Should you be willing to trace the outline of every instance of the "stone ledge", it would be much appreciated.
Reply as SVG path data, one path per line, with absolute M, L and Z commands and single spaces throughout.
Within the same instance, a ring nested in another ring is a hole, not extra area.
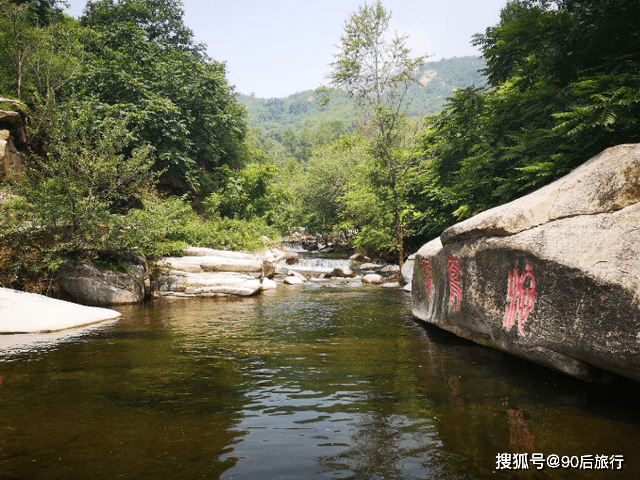
M 122 314 L 114 310 L 97 307 L 90 307 L 47 297 L 31 293 L 21 292 L 0 287 L 0 334 L 35 333 L 53 332 L 92 324 L 117 318 Z

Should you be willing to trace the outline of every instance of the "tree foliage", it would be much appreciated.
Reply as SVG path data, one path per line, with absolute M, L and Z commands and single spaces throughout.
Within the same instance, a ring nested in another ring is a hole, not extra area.
M 444 111 L 429 121 L 429 128 L 423 132 L 421 139 L 423 161 L 416 171 L 412 197 L 421 213 L 414 224 L 424 238 L 432 238 L 454 222 L 527 193 L 557 178 L 604 149 L 617 144 L 640 141 L 637 125 L 640 117 L 640 33 L 640 3 L 614 0 L 512 0 L 502 10 L 500 23 L 474 38 L 475 43 L 481 47 L 487 63 L 484 71 L 489 81 L 489 89 L 469 88 L 455 92 Z
M 141 138 L 153 145 L 156 162 L 155 170 L 163 173 L 161 181 L 165 188 L 174 193 L 198 191 L 202 185 L 202 174 L 224 164 L 238 166 L 242 163 L 241 152 L 246 133 L 246 116 L 244 108 L 239 105 L 226 79 L 225 64 L 211 60 L 204 54 L 203 46 L 195 43 L 192 32 L 182 23 L 182 3 L 178 0 L 136 1 L 95 0 L 88 3 L 81 23 L 91 29 L 86 45 L 88 58 L 87 67 L 74 85 L 78 95 L 97 98 L 100 102 L 117 107 L 127 114 L 129 129 L 137 131 Z
M 407 120 L 405 99 L 409 86 L 415 79 L 416 73 L 424 58 L 420 57 L 412 58 L 410 49 L 406 45 L 408 36 L 396 34 L 389 38 L 388 33 L 391 15 L 379 0 L 371 5 L 365 4 L 350 16 L 346 23 L 329 77 L 333 86 L 342 89 L 363 111 L 362 131 L 369 143 L 371 156 L 377 161 L 376 168 L 372 170 L 372 190 L 391 208 L 394 221 L 395 249 L 401 266 L 404 259 L 403 247 L 407 218 L 407 203 L 404 194 L 409 171 L 414 159 L 410 149 L 413 138 L 411 126 Z
M 80 22 L 61 13 L 62 2 L 51 0 L 27 1 L 0 0 L 0 96 L 22 99 L 22 112 L 28 112 L 29 143 L 20 146 L 26 162 L 22 181 L 0 183 L 3 216 L 0 222 L 0 284 L 40 292 L 48 291 L 62 262 L 70 256 L 93 260 L 104 258 L 116 259 L 139 253 L 155 256 L 178 252 L 186 243 L 215 247 L 256 248 L 262 245 L 257 237 L 274 231 L 260 215 L 268 215 L 256 205 L 260 181 L 270 179 L 273 171 L 256 172 L 251 168 L 239 175 L 255 188 L 243 196 L 241 218 L 208 218 L 197 214 L 183 193 L 194 205 L 223 185 L 212 180 L 214 171 L 224 165 L 237 169 L 263 155 L 246 143 L 246 113 L 227 81 L 225 64 L 210 59 L 184 23 L 181 0 L 90 0 Z M 165 198 L 159 191 L 181 195 L 177 198 Z

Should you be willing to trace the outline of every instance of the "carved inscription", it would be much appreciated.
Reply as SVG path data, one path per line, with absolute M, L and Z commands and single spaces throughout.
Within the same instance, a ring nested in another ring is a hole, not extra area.
M 447 260 L 447 268 L 449 276 L 450 298 L 450 303 L 454 304 L 457 311 L 460 309 L 460 303 L 462 296 L 462 288 L 460 279 L 458 277 L 462 272 L 459 266 L 459 261 L 458 257 L 450 256 Z
M 534 307 L 535 301 L 535 278 L 528 263 L 522 276 L 518 275 L 517 267 L 514 267 L 513 272 L 509 274 L 509 280 L 507 297 L 510 303 L 507 305 L 503 321 L 504 327 L 508 332 L 515 323 L 517 318 L 519 332 L 522 336 L 526 336 L 523 326 L 528 316 Z
M 430 265 L 430 260 L 422 258 L 421 261 L 421 265 L 425 281 L 426 289 L 427 289 L 427 293 L 431 294 L 432 284 L 432 278 L 433 278 Z

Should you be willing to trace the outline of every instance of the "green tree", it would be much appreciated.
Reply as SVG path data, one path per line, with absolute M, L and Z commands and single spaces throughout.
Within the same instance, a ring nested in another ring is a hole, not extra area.
M 346 205 L 345 196 L 352 186 L 367 179 L 362 178 L 361 168 L 369 154 L 361 138 L 343 136 L 338 140 L 320 148 L 315 151 L 308 162 L 304 178 L 298 190 L 301 208 L 304 216 L 303 224 L 311 231 L 330 232 L 344 226 L 355 227 L 345 216 Z
M 37 24 L 43 26 L 48 25 L 51 21 L 55 21 L 58 16 L 62 13 L 62 6 L 68 6 L 68 2 L 61 0 L 8 0 L 15 5 L 27 5 L 35 14 L 31 22 L 35 25 Z
M 0 256 L 0 281 L 3 285 L 43 293 L 49 289 L 59 267 L 68 256 L 75 255 L 93 260 L 107 252 L 123 255 L 128 251 L 127 237 L 130 229 L 125 216 L 129 209 L 148 193 L 154 183 L 148 147 L 133 148 L 134 139 L 121 118 L 99 112 L 100 104 L 58 103 L 56 108 L 39 115 L 43 121 L 42 130 L 46 137 L 38 150 L 25 158 L 24 177 L 20 183 L 12 186 L 13 193 L 12 200 L 1 207 L 0 224 L 0 243 L 3 247 Z
M 251 163 L 242 169 L 234 171 L 227 166 L 222 166 L 216 170 L 217 177 L 217 187 L 215 192 L 210 195 L 203 201 L 208 212 L 214 216 L 242 220 L 251 220 L 257 217 L 269 217 L 273 210 L 277 210 L 286 198 L 285 192 L 273 183 L 278 171 L 277 167 L 269 163 Z
M 44 8 L 47 3 L 27 2 L 12 2 L 5 0 L 0 0 L 0 70 L 1 74 L 0 89 L 8 96 L 14 96 L 31 106 L 55 100 L 56 92 L 63 88 L 81 69 L 83 57 L 83 49 L 79 40 L 80 32 L 76 21 L 66 16 L 52 6 Z M 39 19 L 44 14 L 45 20 Z
M 99 114 L 100 105 L 80 103 L 58 104 L 56 110 L 49 113 L 47 119 L 49 123 L 44 129 L 47 133 L 42 154 L 32 154 L 25 165 L 24 197 L 32 206 L 30 219 L 34 227 L 48 229 L 70 251 L 109 247 L 118 233 L 114 226 L 118 221 L 117 212 L 126 212 L 139 197 L 144 196 L 154 183 L 148 146 L 132 148 L 135 138 L 126 128 L 124 120 L 114 115 Z
M 407 204 L 404 193 L 409 171 L 415 159 L 411 151 L 414 132 L 407 121 L 406 95 L 410 84 L 414 81 L 418 66 L 423 62 L 424 57 L 412 58 L 410 49 L 406 46 L 408 36 L 396 34 L 389 39 L 388 32 L 391 15 L 378 0 L 370 6 L 365 4 L 347 20 L 329 78 L 334 87 L 344 90 L 355 102 L 363 113 L 362 130 L 369 143 L 372 156 L 377 160 L 374 183 L 381 198 L 389 191 L 391 200 L 390 204 L 393 211 L 395 246 L 401 266 L 404 259 L 403 245 L 406 225 L 409 218 Z
M 182 3 L 177 0 L 142 1 L 138 0 L 97 0 L 88 3 L 81 23 L 90 28 L 90 35 L 86 38 L 87 66 L 74 84 L 76 95 L 95 98 L 100 102 L 117 108 L 126 115 L 129 129 L 154 147 L 155 170 L 162 173 L 161 186 L 170 192 L 180 194 L 189 192 L 206 195 L 206 173 L 224 164 L 236 167 L 242 165 L 242 154 L 247 127 L 245 109 L 237 102 L 233 89 L 227 82 L 225 64 L 208 59 L 202 46 L 194 43 L 191 33 L 182 22 Z
M 15 95 L 17 99 L 22 100 L 23 94 L 23 84 L 27 62 L 34 50 L 36 42 L 35 35 L 35 29 L 31 21 L 34 16 L 32 4 L 17 5 L 6 0 L 1 0 L 0 5 L 0 46 L 1 62 L 3 73 L 2 77 L 3 89 L 8 94 Z

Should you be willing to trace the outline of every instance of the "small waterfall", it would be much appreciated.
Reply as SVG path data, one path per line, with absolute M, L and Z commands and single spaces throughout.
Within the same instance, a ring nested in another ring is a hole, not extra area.
M 349 268 L 352 261 L 347 258 L 328 258 L 307 256 L 303 257 L 301 256 L 296 264 L 290 266 L 293 270 L 309 271 L 323 273 L 327 273 L 333 271 L 334 268 L 339 267 Z

